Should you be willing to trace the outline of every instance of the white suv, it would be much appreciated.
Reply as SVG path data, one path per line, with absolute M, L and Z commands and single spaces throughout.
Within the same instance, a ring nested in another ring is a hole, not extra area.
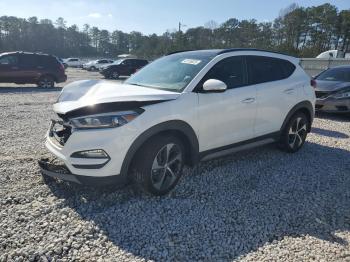
M 63 62 L 69 67 L 74 67 L 81 68 L 83 64 L 81 60 L 78 58 L 66 58 L 68 59 L 64 59 Z
M 101 59 L 97 60 L 91 61 L 90 62 L 83 64 L 83 69 L 85 69 L 89 71 L 95 71 L 100 69 L 104 67 L 106 67 L 114 63 L 114 61 L 109 59 Z
M 84 184 L 103 185 L 133 181 L 146 191 L 156 195 L 166 194 L 175 186 L 181 175 L 184 165 L 193 166 L 199 161 L 255 146 L 275 142 L 287 152 L 297 152 L 303 145 L 307 135 L 310 131 L 314 115 L 315 94 L 310 82 L 310 78 L 299 65 L 299 59 L 277 53 L 248 49 L 232 49 L 228 50 L 206 50 L 174 53 L 161 58 L 146 66 L 123 83 L 88 80 L 69 84 L 62 91 L 53 109 L 61 120 L 53 120 L 47 135 L 46 146 L 57 160 L 46 158 L 39 161 L 44 178 L 52 177 Z

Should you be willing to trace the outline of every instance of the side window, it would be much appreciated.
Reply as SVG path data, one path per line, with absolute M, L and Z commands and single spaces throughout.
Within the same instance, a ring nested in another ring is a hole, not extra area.
M 236 56 L 234 57 L 230 57 L 222 60 L 213 66 L 203 79 L 202 83 L 209 79 L 215 79 L 223 81 L 227 86 L 228 90 L 229 89 L 240 87 L 245 85 L 245 75 L 244 58 L 240 56 Z
M 284 60 L 275 58 L 259 56 L 248 56 L 247 59 L 249 78 L 249 84 L 256 84 L 280 80 L 284 79 L 290 76 L 295 70 L 295 66 L 289 62 Z
M 79 60 L 74 58 L 73 59 L 69 59 L 69 62 L 77 62 Z
M 7 56 L 0 57 L 0 64 L 3 65 L 15 65 L 18 63 L 18 59 L 17 56 L 11 55 L 5 55 Z
M 38 56 L 28 54 L 24 54 L 20 56 L 20 62 L 21 66 L 22 66 L 26 68 L 33 68 L 37 66 L 38 66 L 39 62 Z
M 48 56 L 46 56 L 40 55 L 42 56 L 38 56 L 39 62 L 39 66 L 46 67 L 52 67 L 58 63 L 56 59 L 52 57 Z
M 290 62 L 285 60 L 280 59 L 280 64 L 284 73 L 285 77 L 286 78 L 287 78 L 293 74 L 296 68 L 296 66 Z
M 132 60 L 125 60 L 123 63 L 123 64 L 128 66 L 132 65 Z

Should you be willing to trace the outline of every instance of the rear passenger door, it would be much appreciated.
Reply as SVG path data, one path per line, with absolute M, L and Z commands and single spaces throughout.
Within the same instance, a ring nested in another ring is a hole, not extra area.
M 300 90 L 297 83 L 288 77 L 295 71 L 295 65 L 288 61 L 283 59 L 261 56 L 247 56 L 247 60 L 249 84 L 255 86 L 257 91 L 257 112 L 255 126 L 255 136 L 257 137 L 279 131 L 286 116 L 290 109 L 296 104 Z
M 210 69 L 206 76 L 202 79 L 197 87 L 198 97 L 198 128 L 200 144 L 200 151 L 204 151 L 229 145 L 253 138 L 254 134 L 254 123 L 256 111 L 256 86 L 247 86 L 247 79 L 245 59 L 241 56 L 232 56 L 224 59 L 220 61 Z M 202 91 L 203 83 L 209 79 L 216 79 L 225 82 L 228 89 L 224 92 L 215 92 L 207 93 Z

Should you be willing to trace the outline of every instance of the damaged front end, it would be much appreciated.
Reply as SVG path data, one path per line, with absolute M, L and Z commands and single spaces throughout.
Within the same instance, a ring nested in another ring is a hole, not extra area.
M 60 146 L 64 146 L 65 144 L 68 140 L 72 133 L 72 127 L 68 122 L 64 122 L 64 120 L 59 120 L 51 119 L 51 124 L 49 129 L 48 134 L 49 139 L 53 139 L 52 140 L 56 145 Z

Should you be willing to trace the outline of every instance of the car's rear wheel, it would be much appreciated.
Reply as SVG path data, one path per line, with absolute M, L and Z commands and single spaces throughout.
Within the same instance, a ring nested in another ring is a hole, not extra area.
M 39 86 L 37 87 L 44 88 L 53 88 L 55 86 L 55 82 L 53 78 L 54 77 L 48 76 L 42 76 L 39 80 L 37 84 Z
M 178 138 L 171 136 L 159 136 L 159 137 L 152 139 L 146 143 L 138 153 L 133 164 L 133 177 L 136 184 L 148 193 L 155 195 L 165 195 L 175 187 L 181 177 L 184 164 L 184 155 L 185 153 L 183 144 Z
M 279 144 L 281 149 L 288 152 L 293 153 L 294 153 L 301 149 L 305 142 L 310 125 L 311 124 L 309 120 L 304 113 L 300 112 L 299 112 L 294 115 L 291 118 L 282 132 L 280 142 Z

